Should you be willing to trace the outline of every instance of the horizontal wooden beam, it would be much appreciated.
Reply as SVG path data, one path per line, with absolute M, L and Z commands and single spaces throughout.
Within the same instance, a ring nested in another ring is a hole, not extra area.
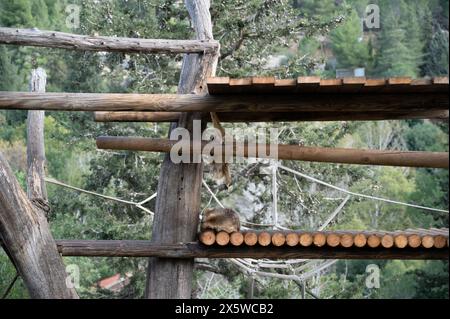
M 278 153 L 275 158 L 282 160 L 296 160 L 318 162 L 369 165 L 400 166 L 409 167 L 449 168 L 449 153 L 443 152 L 420 152 L 398 151 L 365 150 L 336 148 L 307 147 L 295 145 L 278 145 Z M 173 147 L 178 141 L 163 139 L 156 139 L 133 137 L 98 137 L 96 141 L 98 149 L 105 149 L 160 152 L 169 153 Z M 259 144 L 254 146 L 241 143 L 234 143 L 233 148 L 233 156 L 237 156 L 267 158 L 273 158 L 274 154 L 270 152 L 269 146 L 265 144 Z M 186 144 L 184 149 L 190 149 L 191 154 L 193 151 L 192 144 Z M 225 148 L 221 145 L 215 144 L 219 148 L 225 153 Z M 203 148 L 208 143 L 203 142 Z
M 171 112 L 338 112 L 378 112 L 407 111 L 411 113 L 418 111 L 422 112 L 427 111 L 448 110 L 449 106 L 448 94 L 397 94 L 377 95 L 343 94 L 304 95 L 300 96 L 296 95 L 231 95 L 219 96 L 184 94 L 105 94 L 83 93 L 34 93 L 12 92 L 0 92 L 0 109 L 52 110 L 57 111 L 148 111 Z
M 197 243 L 173 244 L 164 245 L 160 244 L 153 244 L 149 241 L 113 240 L 103 240 L 99 241 L 89 240 L 57 240 L 58 251 L 64 256 L 107 257 L 150 257 L 173 258 L 242 258 L 307 259 L 421 259 L 448 260 L 449 256 L 448 248 L 439 249 L 435 248 L 405 248 L 401 249 L 395 248 L 387 249 L 366 247 L 360 248 L 354 247 L 350 248 L 336 247 L 318 247 L 314 246 L 306 247 L 269 247 L 255 246 L 251 247 L 245 246 L 236 247 L 232 246 L 207 246 Z
M 411 111 L 406 110 L 402 112 L 307 112 L 270 112 L 251 113 L 247 112 L 243 113 L 220 113 L 220 120 L 223 122 L 274 122 L 319 121 L 364 121 L 387 120 L 418 119 L 432 119 L 447 120 L 449 117 L 449 110 L 425 111 Z M 94 119 L 98 122 L 177 122 L 182 112 L 95 112 Z M 210 116 L 205 116 L 204 120 L 210 121 Z
M 35 29 L 0 28 L 0 44 L 5 44 L 67 49 L 85 51 L 100 51 L 113 52 L 136 53 L 169 53 L 173 54 L 180 53 L 194 53 L 215 52 L 219 47 L 218 42 L 214 41 L 190 40 L 173 40 L 151 39 L 128 38 L 118 37 L 92 36 L 81 35 L 51 31 L 42 31 Z

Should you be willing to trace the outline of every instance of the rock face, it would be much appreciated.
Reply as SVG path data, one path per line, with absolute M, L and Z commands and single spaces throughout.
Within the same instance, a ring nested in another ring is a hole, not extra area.
M 201 232 L 209 229 L 217 231 L 217 232 L 224 231 L 228 233 L 236 232 L 240 230 L 240 221 L 239 216 L 234 210 L 226 208 L 214 208 L 210 209 L 207 209 L 204 214 L 201 225 Z

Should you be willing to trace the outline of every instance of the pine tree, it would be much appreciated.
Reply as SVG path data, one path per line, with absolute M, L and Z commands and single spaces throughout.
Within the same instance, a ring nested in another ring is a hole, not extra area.
M 420 77 L 420 68 L 424 62 L 425 53 L 424 52 L 426 43 L 425 38 L 425 34 L 430 34 L 432 30 L 432 18 L 428 3 L 424 1 L 410 2 L 406 2 L 402 0 L 400 4 L 401 15 L 400 26 L 405 31 L 407 42 L 406 40 L 406 45 L 409 51 L 411 62 L 417 65 L 416 75 Z
M 294 3 L 294 7 L 301 9 L 301 11 L 309 16 L 314 16 L 319 17 L 325 19 L 332 17 L 336 10 L 336 0 L 323 0 L 319 1 L 315 0 L 295 0 Z
M 45 1 L 43 0 L 33 0 L 31 6 L 31 10 L 33 17 L 33 27 L 36 27 L 42 29 L 48 29 L 50 26 L 48 11 L 48 9 Z
M 408 42 L 407 32 L 402 28 L 401 21 L 401 8 L 393 3 L 387 2 L 381 2 L 383 14 L 381 16 L 382 29 L 378 41 L 378 50 L 376 56 L 376 65 L 373 75 L 385 77 L 400 76 L 406 76 L 417 77 L 419 73 L 419 65 L 417 60 L 417 56 L 411 54 Z
M 424 75 L 431 76 L 449 76 L 449 32 L 443 29 L 438 25 L 436 25 L 433 34 L 429 43 L 426 49 L 427 52 L 424 66 L 423 67 L 423 71 Z
M 345 24 L 339 27 L 331 33 L 330 39 L 332 43 L 332 48 L 338 63 L 338 67 L 346 68 L 357 67 L 367 67 L 369 60 L 369 49 L 368 44 L 364 39 L 360 19 L 355 11 Z
M 20 79 L 18 75 L 18 69 L 12 62 L 11 54 L 9 50 L 4 45 L 0 45 L 0 91 L 11 91 L 18 90 L 20 85 Z
M 2 0 L 0 3 L 0 25 L 4 27 L 12 27 L 10 26 L 18 27 L 22 27 L 29 28 L 33 27 L 31 22 L 33 21 L 32 14 L 31 5 L 30 1 L 26 0 Z

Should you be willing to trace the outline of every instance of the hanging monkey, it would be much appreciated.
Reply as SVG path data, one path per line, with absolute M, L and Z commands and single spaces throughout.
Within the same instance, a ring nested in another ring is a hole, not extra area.
M 216 163 L 213 161 L 212 165 L 213 175 L 214 179 L 219 182 L 223 182 L 226 186 L 228 189 L 231 185 L 231 181 L 232 183 L 231 177 L 230 168 L 227 162 L 223 160 L 223 163 Z M 220 134 L 222 138 L 223 143 L 224 142 L 225 136 L 225 130 L 221 124 L 219 117 L 218 118 L 217 113 L 211 112 L 210 114 L 211 118 L 214 128 L 215 128 L 220 131 Z

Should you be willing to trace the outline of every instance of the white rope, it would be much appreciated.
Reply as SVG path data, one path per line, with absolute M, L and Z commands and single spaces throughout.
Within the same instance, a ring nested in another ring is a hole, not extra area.
M 293 174 L 297 175 L 309 180 L 323 185 L 345 193 L 351 195 L 363 198 L 380 201 L 415 208 L 431 211 L 438 212 L 449 213 L 449 211 L 440 209 L 433 208 L 412 204 L 402 202 L 383 198 L 362 194 L 353 192 L 336 186 L 322 181 L 299 172 L 289 168 L 282 165 L 279 165 L 278 167 Z
M 202 180 L 202 182 L 205 187 L 211 195 L 212 197 L 221 208 L 224 208 L 225 207 L 216 196 L 208 185 L 205 180 Z
M 349 194 L 341 203 L 336 209 L 323 224 L 319 227 L 319 231 L 321 231 L 325 229 L 338 214 L 343 208 L 350 199 L 351 197 Z
M 99 197 L 110 200 L 118 202 L 125 204 L 132 205 L 148 213 L 153 216 L 154 214 L 152 211 L 147 208 L 141 206 L 157 196 L 157 192 L 149 197 L 143 201 L 139 202 L 134 202 L 117 198 L 115 197 L 105 195 L 96 193 L 91 191 L 89 191 L 76 187 L 69 185 L 52 178 L 44 177 L 46 178 L 44 178 L 46 182 L 60 186 L 74 190 L 84 193 Z

